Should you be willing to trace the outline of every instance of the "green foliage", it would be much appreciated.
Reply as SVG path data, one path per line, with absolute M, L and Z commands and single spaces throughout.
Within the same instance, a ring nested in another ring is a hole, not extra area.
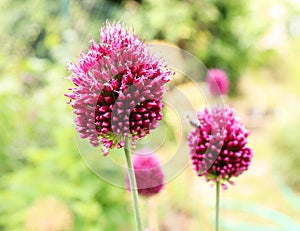
M 147 0 L 139 4 L 131 7 L 124 14 L 125 21 L 130 25 L 132 24 L 142 35 L 148 39 L 159 39 L 171 41 L 176 44 L 181 48 L 190 52 L 194 55 L 209 68 L 221 68 L 227 71 L 230 80 L 231 94 L 236 93 L 236 88 L 238 81 L 243 71 L 251 65 L 264 64 L 260 58 L 263 55 L 265 61 L 270 54 L 266 51 L 259 49 L 256 43 L 262 34 L 267 24 L 263 22 L 256 23 L 255 18 L 252 14 L 248 3 L 237 0 L 224 1 L 220 0 L 210 1 L 206 0 L 196 1 L 192 0 L 188 1 L 166 0 L 167 1 Z
M 299 167 L 300 159 L 300 145 L 299 141 L 300 131 L 299 129 L 300 125 L 300 110 L 294 111 L 295 115 L 291 118 L 284 122 L 278 124 L 278 127 L 274 133 L 273 142 L 276 148 L 277 152 L 276 161 L 275 163 L 277 168 L 280 169 L 281 174 L 287 183 L 295 189 L 300 191 L 300 171 Z
M 257 22 L 248 3 L 237 0 L 224 1 L 218 0 L 210 1 L 206 0 L 196 1 L 192 0 L 186 1 L 171 0 L 161 1 L 154 0 L 134 1 L 109 1 L 105 0 L 93 1 L 61 0 L 60 4 L 50 1 L 27 0 L 22 2 L 16 1 L 4 1 L 3 7 L 5 11 L 0 17 L 4 23 L 3 27 L 6 32 L 0 40 L 4 46 L 5 51 L 23 56 L 33 55 L 40 58 L 46 58 L 54 61 L 62 50 L 58 48 L 67 49 L 59 44 L 68 45 L 69 41 L 77 45 L 87 41 L 88 36 L 98 37 L 99 28 L 106 19 L 123 20 L 129 27 L 134 26 L 135 30 L 147 40 L 158 39 L 167 40 L 190 52 L 200 59 L 208 68 L 216 67 L 225 69 L 228 73 L 231 83 L 231 93 L 236 92 L 236 86 L 243 70 L 250 65 L 263 64 L 261 57 L 265 59 L 270 56 L 268 51 L 262 52 L 256 44 L 261 37 L 264 30 L 268 24 L 264 22 Z M 28 3 L 33 7 L 27 7 Z

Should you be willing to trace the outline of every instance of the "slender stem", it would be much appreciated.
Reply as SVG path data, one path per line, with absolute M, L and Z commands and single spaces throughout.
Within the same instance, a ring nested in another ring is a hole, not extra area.
M 150 199 L 152 198 L 147 198 L 143 201 L 145 201 L 147 211 L 146 209 L 146 220 L 145 224 L 146 222 L 146 228 L 147 226 L 150 230 L 151 226 L 150 228 L 151 221 L 151 217 L 150 217 L 152 213 L 151 208 L 151 204 Z
M 215 231 L 219 231 L 219 216 L 220 200 L 220 180 L 217 180 L 216 185 L 216 210 L 215 225 Z
M 137 187 L 135 175 L 133 166 L 131 158 L 131 153 L 130 140 L 127 136 L 126 141 L 125 148 L 125 152 L 126 160 L 128 168 L 128 173 L 130 186 L 132 197 L 133 202 L 134 206 L 134 212 L 136 221 L 137 231 L 142 231 L 142 226 L 140 209 L 139 204 Z

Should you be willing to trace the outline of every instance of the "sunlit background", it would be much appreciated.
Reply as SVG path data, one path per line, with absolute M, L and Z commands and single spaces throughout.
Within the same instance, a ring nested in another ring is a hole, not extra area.
M 89 47 L 89 36 L 98 41 L 99 31 L 106 20 L 123 22 L 147 42 L 159 40 L 190 52 L 209 68 L 215 67 L 225 69 L 230 79 L 230 95 L 224 101 L 235 108 L 236 113 L 251 132 L 248 144 L 255 150 L 251 168 L 235 181 L 236 185 L 221 193 L 221 231 L 300 231 L 300 67 L 299 63 L 300 45 L 300 2 L 296 0 L 266 0 L 262 1 L 220 0 L 136 0 L 57 0 L 1 0 L 0 9 L 0 163 L 0 231 L 61 231 L 66 230 L 83 231 L 134 231 L 133 212 L 130 195 L 126 190 L 103 181 L 92 172 L 82 160 L 81 154 L 86 150 L 77 148 L 74 136 L 73 113 L 64 94 L 72 84 L 67 78 L 66 63 L 78 57 L 81 51 Z M 214 212 L 214 187 L 195 175 L 189 164 L 177 177 L 167 183 L 163 191 L 148 201 L 142 199 L 143 215 L 146 224 L 161 231 L 178 231 L 213 230 Z M 161 160 L 169 159 L 178 143 L 178 132 L 176 118 L 171 112 L 164 128 L 168 135 L 162 150 L 158 153 Z M 185 93 L 192 92 L 189 85 L 179 79 L 175 85 Z M 193 105 L 201 110 L 204 106 L 202 101 L 190 94 Z M 120 159 L 121 152 L 114 152 L 111 158 Z M 99 158 L 103 158 L 99 148 Z M 181 154 L 188 156 L 188 152 Z

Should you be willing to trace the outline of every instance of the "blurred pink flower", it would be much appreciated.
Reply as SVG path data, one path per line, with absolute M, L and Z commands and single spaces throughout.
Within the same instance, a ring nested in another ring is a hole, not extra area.
M 212 95 L 224 95 L 228 94 L 229 90 L 229 82 L 228 78 L 226 74 L 223 70 L 219 69 L 209 69 L 207 73 L 206 80 L 207 83 L 210 91 Z
M 133 163 L 138 191 L 139 195 L 146 197 L 149 197 L 159 193 L 162 189 L 164 185 L 164 175 L 161 169 L 159 161 L 155 154 L 154 154 L 150 152 L 146 152 L 149 154 L 138 154 L 134 156 Z M 127 188 L 130 189 L 128 175 L 126 175 L 126 180 Z M 145 153 L 145 149 L 144 151 L 141 153 Z
M 190 154 L 194 170 L 197 172 L 198 176 L 205 176 L 208 181 L 212 180 L 215 181 L 220 180 L 226 182 L 233 183 L 230 178 L 238 176 L 248 169 L 253 155 L 252 150 L 246 146 L 249 133 L 244 127 L 237 117 L 234 116 L 234 112 L 232 108 L 226 108 L 214 107 L 211 112 L 207 109 L 198 113 L 199 126 L 195 127 L 188 135 L 188 143 L 190 147 Z M 223 183 L 223 189 L 227 186 Z
M 164 86 L 168 81 L 172 73 L 166 67 L 162 60 L 154 56 L 147 50 L 147 46 L 132 33 L 125 29 L 120 23 L 112 24 L 108 23 L 100 31 L 100 42 L 98 43 L 91 39 L 91 47 L 87 53 L 82 52 L 76 63 L 72 63 L 68 64 L 68 70 L 72 72 L 71 79 L 75 85 L 66 96 L 70 98 L 70 103 L 73 108 L 76 115 L 75 122 L 77 126 L 77 130 L 80 134 L 81 138 L 89 138 L 90 142 L 93 146 L 97 146 L 101 143 L 104 154 L 108 154 L 109 149 L 116 147 L 120 148 L 124 147 L 124 138 L 130 136 L 133 143 L 137 139 L 149 134 L 150 130 L 158 127 L 158 121 L 162 119 L 162 114 L 161 112 L 163 104 L 161 101 L 164 91 Z

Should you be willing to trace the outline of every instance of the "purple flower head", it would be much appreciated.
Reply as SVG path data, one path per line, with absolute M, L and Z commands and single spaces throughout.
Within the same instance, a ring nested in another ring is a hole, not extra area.
M 248 169 L 253 155 L 252 150 L 246 146 L 249 133 L 235 115 L 232 108 L 226 108 L 214 107 L 211 112 L 207 109 L 198 113 L 199 126 L 195 127 L 188 135 L 188 142 L 190 149 L 190 154 L 194 170 L 197 172 L 198 176 L 205 176 L 208 181 L 212 180 L 213 181 L 221 180 L 223 182 L 233 183 L 230 179 L 238 176 Z M 222 188 L 226 188 L 225 183 Z
M 134 156 L 133 161 L 133 165 L 135 172 L 136 181 L 139 195 L 146 197 L 149 197 L 159 193 L 162 189 L 164 185 L 164 175 L 161 169 L 159 161 L 155 155 L 147 150 L 141 150 L 140 153 L 144 153 L 142 154 L 138 154 Z M 127 188 L 130 189 L 128 175 L 126 175 L 126 180 Z
M 229 82 L 228 78 L 226 74 L 223 70 L 219 69 L 209 69 L 207 73 L 206 80 L 207 84 L 208 84 L 211 94 L 216 96 L 219 95 L 224 95 L 228 94 L 229 90 Z
M 158 121 L 162 119 L 162 109 L 163 103 L 161 102 L 164 91 L 164 85 L 168 82 L 172 72 L 168 70 L 162 60 L 150 53 L 147 46 L 132 33 L 123 28 L 121 24 L 111 24 L 107 22 L 100 32 L 100 42 L 98 43 L 91 39 L 91 47 L 87 53 L 82 52 L 76 63 L 72 63 L 68 64 L 68 70 L 72 72 L 71 79 L 75 85 L 66 96 L 70 98 L 70 103 L 73 108 L 76 115 L 75 122 L 77 126 L 77 130 L 80 134 L 81 138 L 89 138 L 90 142 L 93 146 L 97 146 L 101 144 L 104 154 L 108 154 L 108 150 L 115 147 L 120 148 L 124 147 L 124 141 L 126 137 L 130 136 L 133 143 L 137 139 L 149 134 L 150 130 L 158 127 Z

